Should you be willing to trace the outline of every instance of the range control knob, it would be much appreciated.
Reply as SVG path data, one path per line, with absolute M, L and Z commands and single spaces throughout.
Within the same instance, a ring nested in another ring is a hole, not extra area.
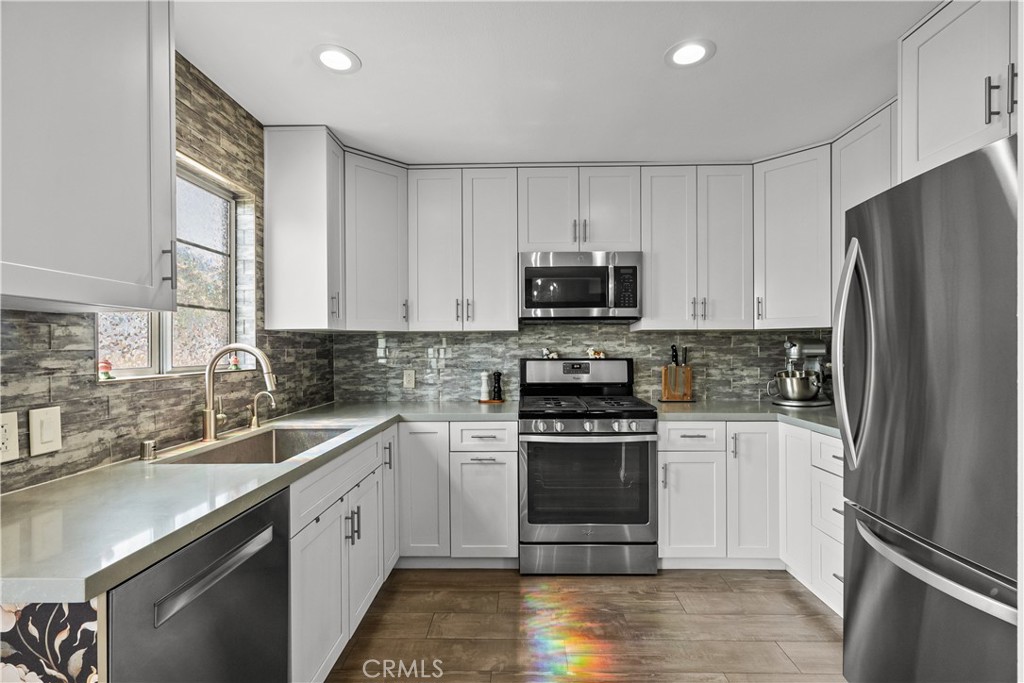
M 594 424 L 591 420 L 588 420 L 584 421 L 583 426 L 584 430 L 588 432 L 592 432 L 594 429 Z
M 614 422 L 613 420 L 611 426 L 613 431 L 618 432 L 620 431 L 622 427 L 620 421 L 616 420 Z
M 554 426 L 554 430 L 557 432 L 563 432 L 565 427 L 563 422 L 559 421 L 555 421 Z
M 548 428 L 547 422 L 539 421 L 534 422 L 534 430 L 538 432 L 546 432 Z
M 630 421 L 628 426 L 630 430 L 636 432 L 639 428 L 639 426 L 637 421 Z

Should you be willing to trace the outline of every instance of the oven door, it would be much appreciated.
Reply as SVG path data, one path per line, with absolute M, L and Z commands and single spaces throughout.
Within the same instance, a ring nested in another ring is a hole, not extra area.
M 657 515 L 656 435 L 520 435 L 519 465 L 520 543 L 652 543 L 657 541 Z

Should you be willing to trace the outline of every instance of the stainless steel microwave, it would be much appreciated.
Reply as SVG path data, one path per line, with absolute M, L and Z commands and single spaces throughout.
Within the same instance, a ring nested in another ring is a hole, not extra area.
M 614 320 L 624 322 L 636 321 L 641 315 L 642 252 L 519 252 L 520 320 L 529 322 L 550 319 L 575 320 Z

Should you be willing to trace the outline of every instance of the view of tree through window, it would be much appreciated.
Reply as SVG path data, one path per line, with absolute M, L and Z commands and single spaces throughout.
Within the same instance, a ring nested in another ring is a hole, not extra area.
M 177 278 L 177 312 L 169 314 L 153 314 L 145 312 L 101 313 L 97 317 L 98 359 L 111 361 L 113 377 L 160 373 L 203 367 L 216 349 L 232 341 L 234 328 L 234 274 L 232 255 L 235 203 L 230 194 L 195 178 L 178 175 L 176 188 Z

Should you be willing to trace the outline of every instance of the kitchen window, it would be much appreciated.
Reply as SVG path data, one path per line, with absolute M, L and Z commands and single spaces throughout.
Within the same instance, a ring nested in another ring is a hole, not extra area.
M 202 370 L 216 349 L 236 339 L 236 325 L 243 325 L 236 317 L 235 262 L 237 199 L 233 191 L 179 167 L 176 183 L 176 216 L 177 310 L 173 313 L 154 313 L 139 311 L 97 314 L 97 358 L 99 379 L 116 379 Z M 241 359 L 243 366 L 251 364 L 251 358 Z

